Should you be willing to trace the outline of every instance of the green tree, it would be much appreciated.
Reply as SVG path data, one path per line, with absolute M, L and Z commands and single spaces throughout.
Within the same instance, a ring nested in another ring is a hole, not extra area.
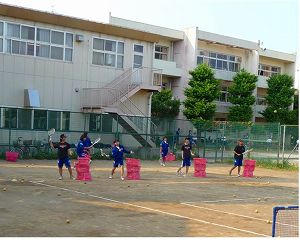
M 167 89 L 168 90 L 163 90 L 159 92 L 153 94 L 152 101 L 151 112 L 153 117 L 168 118 L 174 118 L 178 115 L 180 106 L 180 102 L 178 99 L 174 99 L 173 95 L 171 90 Z
M 185 93 L 186 98 L 183 103 L 185 108 L 183 114 L 190 120 L 212 120 L 216 109 L 216 105 L 213 101 L 220 95 L 219 81 L 214 78 L 214 72 L 209 66 L 205 64 L 200 64 L 196 68 L 189 72 L 192 77 L 188 83 L 189 87 L 185 89 L 184 93 Z
M 279 122 L 282 124 L 290 124 L 298 118 L 294 116 L 296 113 L 288 109 L 293 103 L 293 98 L 295 90 L 293 87 L 293 78 L 285 74 L 278 74 L 272 76 L 267 79 L 268 86 L 266 99 L 267 105 L 266 109 L 261 113 L 263 115 L 267 122 Z
M 252 94 L 254 89 L 255 89 L 257 80 L 257 76 L 246 71 L 246 70 L 242 69 L 241 71 L 236 74 L 233 78 L 233 83 L 228 90 L 230 95 L 229 100 L 233 105 L 233 106 L 229 108 L 229 113 L 228 118 L 230 121 L 243 122 L 248 122 L 252 120 L 253 113 L 252 106 L 255 102 L 255 98 Z

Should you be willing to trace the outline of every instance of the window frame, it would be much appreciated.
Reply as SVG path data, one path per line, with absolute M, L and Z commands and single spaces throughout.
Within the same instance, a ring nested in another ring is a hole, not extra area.
M 267 77 L 267 78 L 272 76 L 274 75 L 281 74 L 281 67 L 279 66 L 269 65 L 261 63 L 259 63 L 258 66 L 258 76 Z M 273 71 L 272 68 L 276 68 L 280 71 L 277 72 Z M 263 67 L 267 67 L 269 69 L 263 69 Z
M 42 59 L 46 59 L 50 60 L 67 62 L 68 63 L 72 63 L 73 61 L 74 53 L 75 35 L 73 32 L 60 30 L 46 27 L 26 24 L 21 23 L 17 22 L 5 21 L 0 21 L 1 22 L 3 22 L 3 36 L 0 36 L 1 39 L 3 39 L 3 50 L 1 53 L 9 54 L 13 55 L 35 57 Z M 20 25 L 20 36 L 19 38 L 7 36 L 7 25 L 10 24 Z M 12 50 L 12 41 L 25 42 L 26 46 L 26 49 L 25 54 L 21 54 L 19 48 L 19 53 L 13 53 Z M 22 26 L 33 28 L 34 28 L 34 40 L 23 39 L 21 38 Z M 63 45 L 62 45 L 51 43 L 51 32 L 54 31 L 63 33 L 64 38 L 63 41 Z M 38 29 L 49 30 L 50 32 L 50 37 L 49 42 L 45 42 L 37 40 L 37 31 Z M 60 59 L 51 58 L 51 47 L 58 47 L 63 49 L 63 57 L 64 58 Z M 37 46 L 40 46 L 43 45 L 49 46 L 49 55 L 48 57 L 38 56 L 37 53 Z M 66 36 L 67 34 L 71 34 L 73 36 L 72 43 L 72 48 L 66 45 Z M 71 60 L 66 60 L 66 49 L 72 49 Z M 32 44 L 34 46 L 33 55 L 28 55 L 28 44 Z M 11 45 L 9 53 L 7 50 L 7 41 L 10 41 L 10 45 Z
M 156 44 L 155 43 L 154 50 L 154 59 L 166 61 L 170 60 L 169 59 L 169 46 L 162 45 Z M 156 47 L 165 48 L 167 49 L 167 52 L 165 53 L 161 51 L 156 51 Z M 158 54 L 159 54 L 160 58 L 156 58 L 155 55 Z M 166 56 L 166 59 L 161 58 L 161 56 L 164 56 L 162 55 Z
M 212 68 L 216 70 L 219 70 L 231 72 L 239 72 L 241 68 L 242 58 L 241 56 L 238 56 L 230 54 L 211 51 L 203 49 L 199 49 L 196 57 L 196 61 L 197 65 L 202 64 L 198 62 L 206 63 Z M 230 70 L 230 64 L 233 64 L 234 71 Z M 234 57 L 235 59 L 234 61 L 230 59 L 230 58 Z M 210 63 L 214 61 L 214 66 Z M 220 66 L 218 68 L 218 64 L 219 62 Z M 218 58 L 218 55 L 222 57 Z M 215 55 L 213 56 L 210 55 Z M 199 60 L 202 59 L 201 61 Z
M 144 56 L 145 48 L 144 44 L 137 43 L 133 43 L 133 49 L 132 47 L 133 53 L 133 60 L 132 67 L 133 69 L 138 68 L 142 68 L 144 65 Z M 142 61 L 141 66 L 137 67 L 135 67 L 134 58 L 135 54 L 136 56 L 140 56 L 142 57 Z M 138 52 L 137 53 L 134 49 L 135 45 L 141 46 L 143 47 L 143 51 L 142 53 Z
M 91 46 L 92 50 L 91 59 L 92 57 L 91 62 L 93 66 L 107 67 L 120 69 L 124 69 L 125 48 L 125 41 L 123 41 L 112 39 L 94 36 L 92 36 L 92 42 Z M 93 56 L 94 52 L 100 53 L 104 54 L 104 64 L 102 65 L 93 63 Z M 107 41 L 111 41 L 115 42 L 116 45 L 115 52 L 111 51 L 105 50 L 105 42 Z M 115 55 L 115 59 L 114 66 L 108 65 L 105 64 L 106 60 L 106 54 Z M 103 46 L 103 50 L 95 49 L 94 48 L 94 39 L 104 40 Z M 123 43 L 123 53 L 118 53 L 118 43 Z M 123 57 L 123 62 L 122 67 L 118 67 L 118 56 Z

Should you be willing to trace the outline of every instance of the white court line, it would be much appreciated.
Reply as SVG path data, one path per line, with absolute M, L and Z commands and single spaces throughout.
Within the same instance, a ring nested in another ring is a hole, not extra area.
M 186 203 L 180 203 L 183 205 L 189 206 L 202 209 L 208 210 L 212 211 L 226 214 L 240 217 L 262 221 L 266 222 L 267 220 L 259 218 L 249 216 L 238 214 L 233 213 L 220 210 L 208 208 Z M 299 227 L 298 226 L 289 224 L 281 223 L 277 222 L 277 224 L 289 226 L 295 227 Z
M 212 225 L 221 227 L 242 232 L 247 233 L 248 233 L 259 236 L 267 237 L 271 237 L 271 236 L 263 234 L 237 228 L 221 224 L 214 223 L 203 220 L 198 219 L 189 217 L 182 215 L 172 213 L 152 208 L 142 206 L 125 202 L 120 201 L 95 195 L 74 190 L 60 187 L 53 185 L 46 184 L 32 181 L 29 182 L 39 185 L 45 186 L 62 190 L 70 192 L 77 193 L 83 195 L 87 195 L 87 196 L 96 198 L 108 201 L 122 204 L 130 206 L 147 210 L 164 214 L 181 218 L 199 222 L 206 224 L 210 224 Z
M 213 203 L 224 202 L 239 201 L 256 200 L 260 197 L 254 197 L 256 198 L 252 197 L 254 198 L 244 198 L 246 199 L 239 198 L 241 199 L 236 198 L 232 199 L 216 200 L 203 201 L 193 202 L 183 202 L 186 203 L 200 203 L 198 202 L 205 203 Z M 293 199 L 293 197 L 273 197 L 269 196 L 271 197 L 264 197 L 260 199 L 266 198 L 269 199 Z

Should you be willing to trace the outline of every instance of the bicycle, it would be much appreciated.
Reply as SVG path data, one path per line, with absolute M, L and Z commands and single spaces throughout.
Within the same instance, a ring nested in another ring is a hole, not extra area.
M 30 155 L 30 148 L 27 146 L 23 144 L 23 142 L 22 137 L 17 137 L 19 138 L 15 141 L 13 141 L 13 146 L 10 151 L 13 152 L 17 152 L 19 157 L 19 159 L 23 159 L 25 157 L 29 157 Z

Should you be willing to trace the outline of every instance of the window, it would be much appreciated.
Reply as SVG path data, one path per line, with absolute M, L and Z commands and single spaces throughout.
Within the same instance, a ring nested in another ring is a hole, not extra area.
M 89 131 L 106 132 L 112 132 L 112 128 L 113 118 L 109 115 L 104 114 L 100 115 L 92 114 L 90 115 L 89 126 Z
M 73 44 L 74 38 L 72 33 L 69 33 L 30 26 L 12 23 L 6 23 L 0 22 L 0 52 L 4 51 L 11 54 L 26 55 L 55 59 L 57 60 L 72 61 L 73 51 Z M 5 41 L 6 48 L 3 50 L 4 42 Z M 6 29 L 4 33 L 4 24 L 6 24 Z
M 258 75 L 261 76 L 269 77 L 273 75 L 280 74 L 281 70 L 281 68 L 276 66 L 272 66 L 261 64 L 259 64 L 258 71 Z
M 93 49 L 92 60 L 92 64 L 104 66 L 108 66 L 112 67 L 123 68 L 124 50 L 124 43 L 122 42 L 111 40 L 97 38 L 93 38 Z
M 257 96 L 256 100 L 256 104 L 259 105 L 261 105 L 266 106 L 267 104 L 265 97 L 261 96 Z
M 61 123 L 61 112 L 53 111 L 48 111 L 48 129 L 53 128 L 57 129 L 61 129 L 60 125 Z
M 62 123 L 61 130 L 69 130 L 70 124 L 70 112 L 62 112 Z
M 18 109 L 18 128 L 21 129 L 31 129 L 31 122 L 32 110 L 24 109 Z
M 3 112 L 4 118 L 4 128 L 17 128 L 17 109 L 13 109 L 5 108 Z
M 199 54 L 197 57 L 197 64 L 201 64 L 205 63 L 209 65 L 211 68 L 216 69 L 234 72 L 238 72 L 240 70 L 241 58 L 242 57 L 228 55 L 220 53 L 216 53 L 203 50 L 199 50 Z
M 133 67 L 135 68 L 139 68 L 143 66 L 143 56 L 144 46 L 142 45 L 134 44 L 134 58 Z
M 46 130 L 47 128 L 47 111 L 45 110 L 34 110 L 34 129 L 39 129 Z
M 166 60 L 168 60 L 168 47 L 157 45 L 155 47 L 155 59 Z
M 220 93 L 220 95 L 217 100 L 221 102 L 229 102 L 228 96 L 229 97 L 228 87 L 222 87 Z

